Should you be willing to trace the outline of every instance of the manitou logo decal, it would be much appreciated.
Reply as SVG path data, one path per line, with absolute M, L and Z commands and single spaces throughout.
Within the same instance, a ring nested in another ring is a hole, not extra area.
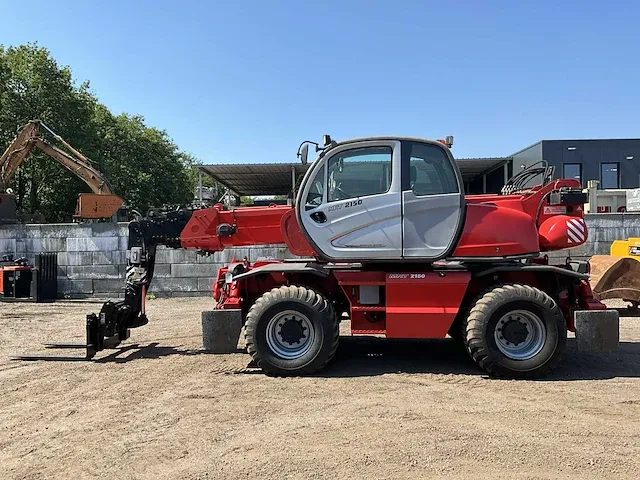
M 583 220 L 581 219 L 572 218 L 572 219 L 567 220 L 566 224 L 567 228 L 567 233 L 568 239 L 567 243 L 571 244 L 574 243 L 578 244 L 584 242 L 586 238 L 586 226 Z

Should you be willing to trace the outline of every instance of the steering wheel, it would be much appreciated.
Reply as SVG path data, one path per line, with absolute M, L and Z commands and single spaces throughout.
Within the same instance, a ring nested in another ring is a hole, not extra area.
M 332 191 L 332 200 L 341 200 L 349 198 L 351 198 L 351 195 L 343 190 L 342 190 L 340 185 L 336 184 Z
M 306 203 L 306 205 L 318 206 L 321 204 L 322 200 L 322 194 L 317 192 L 309 192 Z M 318 200 L 320 200 L 316 203 L 314 203 Z

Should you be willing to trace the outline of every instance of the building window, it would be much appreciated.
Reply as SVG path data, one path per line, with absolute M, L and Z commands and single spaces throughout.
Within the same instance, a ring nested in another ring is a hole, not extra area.
M 582 186 L 582 167 L 580 163 L 567 163 L 563 165 L 563 178 L 577 179 Z
M 600 187 L 603 189 L 615 189 L 619 188 L 619 163 L 601 163 L 601 172 Z

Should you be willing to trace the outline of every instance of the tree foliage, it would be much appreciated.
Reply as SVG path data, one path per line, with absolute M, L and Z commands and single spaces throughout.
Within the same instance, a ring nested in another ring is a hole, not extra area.
M 110 182 L 115 192 L 123 197 L 129 206 L 144 213 L 151 207 L 166 205 L 186 205 L 192 201 L 197 174 L 193 172 L 198 161 L 189 154 L 180 150 L 165 131 L 147 126 L 141 115 L 114 114 L 95 97 L 88 82 L 77 85 L 74 81 L 70 68 L 58 64 L 47 49 L 33 43 L 16 47 L 0 48 L 0 151 L 4 150 L 19 128 L 32 119 L 41 119 L 59 135 L 93 161 Z M 41 213 L 50 221 L 67 220 L 73 211 L 78 193 L 91 191 L 84 183 L 43 153 L 34 151 L 14 175 L 11 186 L 17 196 L 18 207 L 22 213 Z

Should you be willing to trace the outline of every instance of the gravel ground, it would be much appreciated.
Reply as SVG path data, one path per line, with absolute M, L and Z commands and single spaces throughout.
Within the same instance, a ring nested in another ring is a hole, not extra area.
M 486 378 L 452 340 L 404 342 L 344 336 L 334 363 L 318 376 L 294 379 L 269 378 L 248 366 L 247 354 L 212 355 L 201 352 L 200 312 L 212 306 L 208 298 L 156 299 L 148 303 L 150 325 L 137 329 L 118 349 L 101 351 L 92 362 L 82 361 L 82 351 L 44 351 L 43 342 L 83 341 L 84 315 L 99 308 L 99 303 L 61 301 L 51 304 L 0 303 L 0 478 L 23 479 L 58 478 L 182 479 L 289 478 L 435 478 L 443 476 L 475 478 L 637 478 L 640 467 L 640 319 L 623 318 L 619 353 L 593 356 L 576 352 L 572 340 L 563 367 L 543 381 L 501 381 Z M 44 353 L 57 357 L 50 361 L 12 361 L 11 355 Z

